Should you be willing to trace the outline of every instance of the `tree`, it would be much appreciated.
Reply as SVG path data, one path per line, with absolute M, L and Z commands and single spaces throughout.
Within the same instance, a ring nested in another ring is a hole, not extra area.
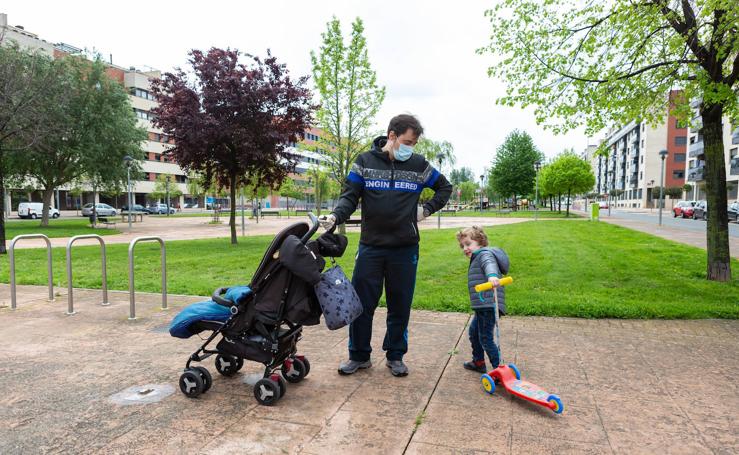
M 159 174 L 156 178 L 154 188 L 150 195 L 158 200 L 164 199 L 169 209 L 171 199 L 176 199 L 183 195 L 177 184 L 175 176 L 170 174 Z
M 265 59 L 246 54 L 248 63 L 239 62 L 240 53 L 236 50 L 211 48 L 207 53 L 195 49 L 189 53 L 192 70 L 190 75 L 180 69 L 173 73 L 166 73 L 152 84 L 152 90 L 159 104 L 153 111 L 156 116 L 155 123 L 175 139 L 175 145 L 168 152 L 183 169 L 202 173 L 208 185 L 214 179 L 220 187 L 230 188 L 231 205 L 230 216 L 231 243 L 236 245 L 236 190 L 255 179 L 263 186 L 274 188 L 295 168 L 295 158 L 286 152 L 286 146 L 297 141 L 310 124 L 313 108 L 310 91 L 305 87 L 308 78 L 291 79 L 288 69 L 268 52 Z
M 467 181 L 473 181 L 474 177 L 470 168 L 466 167 L 463 167 L 458 169 L 453 169 L 450 174 L 450 182 L 456 187 L 461 183 Z
M 50 81 L 54 76 L 54 67 L 50 58 L 38 53 L 31 53 L 20 49 L 16 43 L 4 43 L 0 35 L 0 194 L 0 254 L 6 254 L 5 223 L 5 203 L 4 190 L 7 185 L 7 180 L 24 174 L 15 165 L 16 158 L 20 157 L 36 141 L 36 137 L 44 125 L 46 96 Z
M 343 184 L 357 156 L 363 151 L 367 150 L 372 140 L 372 127 L 377 113 L 385 97 L 385 88 L 377 85 L 376 74 L 370 64 L 362 19 L 358 18 L 352 23 L 351 41 L 347 47 L 344 42 L 339 20 L 333 16 L 322 36 L 323 42 L 318 52 L 311 51 L 312 70 L 315 85 L 321 100 L 317 115 L 318 125 L 323 129 L 328 146 L 324 151 L 331 176 L 339 185 Z
M 475 197 L 476 190 L 478 189 L 477 185 L 471 181 L 466 181 L 459 184 L 460 195 L 460 199 L 463 201 L 468 202 L 472 201 Z
M 58 68 L 46 91 L 46 125 L 43 131 L 37 133 L 35 142 L 18 160 L 18 165 L 25 175 L 33 179 L 41 186 L 44 206 L 41 226 L 48 226 L 49 208 L 54 190 L 59 187 L 81 179 L 91 182 L 94 193 L 100 188 L 120 187 L 126 180 L 126 169 L 123 163 L 123 157 L 128 155 L 139 159 L 142 155 L 140 144 L 146 137 L 146 132 L 137 126 L 135 116 L 130 106 L 127 93 L 119 83 L 109 78 L 105 73 L 105 66 L 99 59 L 92 62 L 80 57 L 66 57 L 53 61 L 53 66 Z M 135 160 L 132 165 L 139 166 Z
M 284 179 L 281 186 L 279 187 L 278 192 L 280 195 L 286 197 L 286 205 L 289 219 L 290 202 L 290 198 L 297 200 L 302 196 L 302 192 L 295 182 L 292 178 L 288 177 L 289 178 Z
M 686 200 L 688 196 L 687 195 L 692 191 L 693 187 L 691 184 L 686 183 L 686 184 L 683 185 L 682 188 L 685 193 L 685 194 Z
M 202 175 L 196 172 L 190 172 L 187 176 L 187 181 L 186 186 L 188 194 L 195 197 L 199 206 L 205 207 L 205 201 L 202 201 L 202 205 L 200 205 L 202 197 L 205 195 L 206 190 Z
M 435 141 L 425 137 L 422 137 L 414 148 L 414 152 L 424 156 L 431 164 L 439 167 L 438 171 L 442 173 L 444 166 L 453 166 L 456 162 L 456 158 L 453 145 L 447 141 Z
M 709 280 L 727 281 L 731 279 L 726 188 L 726 174 L 722 133 L 722 118 L 728 116 L 735 121 L 739 118 L 738 92 L 739 88 L 739 5 L 736 1 L 716 0 L 595 1 L 573 4 L 565 0 L 534 2 L 527 0 L 504 0 L 487 14 L 492 24 L 491 43 L 477 52 L 497 54 L 502 60 L 489 68 L 489 75 L 505 81 L 508 94 L 497 101 L 506 105 L 535 105 L 536 120 L 560 132 L 586 123 L 588 135 L 612 124 L 624 125 L 633 120 L 644 120 L 654 125 L 664 120 L 668 93 L 676 86 L 682 90 L 671 108 L 681 122 L 690 122 L 691 101 L 697 101 L 702 122 L 708 214 L 707 245 L 707 276 Z
M 572 196 L 591 190 L 596 182 L 590 164 L 576 155 L 571 149 L 561 154 L 548 166 L 553 188 L 558 194 L 566 194 L 567 198 L 567 217 L 569 217 L 569 212 Z
M 533 163 L 543 160 L 543 154 L 536 148 L 530 135 L 524 131 L 514 130 L 497 149 L 490 174 L 494 191 L 504 197 L 512 197 L 514 210 L 517 205 L 516 200 L 517 195 L 529 194 L 533 191 L 536 173 Z

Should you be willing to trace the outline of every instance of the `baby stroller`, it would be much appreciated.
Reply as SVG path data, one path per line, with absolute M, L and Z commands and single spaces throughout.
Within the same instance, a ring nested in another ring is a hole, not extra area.
M 311 239 L 318 229 L 318 219 L 310 212 L 311 226 L 304 222 L 295 223 L 278 233 L 269 246 L 248 287 L 219 288 L 214 291 L 211 302 L 204 302 L 186 307 L 173 322 L 169 332 L 174 336 L 185 338 L 204 331 L 213 331 L 200 348 L 189 357 L 178 384 L 183 394 L 193 398 L 208 391 L 212 384 L 212 377 L 204 366 L 190 366 L 194 362 L 200 362 L 215 354 L 215 367 L 222 376 L 233 376 L 241 369 L 245 359 L 265 364 L 263 377 L 254 385 L 254 396 L 261 405 L 272 405 L 285 395 L 287 388 L 286 382 L 299 383 L 310 373 L 310 363 L 305 356 L 297 354 L 297 343 L 301 337 L 303 325 L 314 325 L 320 322 L 321 311 L 313 287 L 326 263 L 319 251 L 328 252 Z M 191 308 L 199 305 L 210 305 L 209 310 L 186 321 L 186 326 L 175 322 Z M 214 349 L 207 347 L 220 335 L 220 340 Z

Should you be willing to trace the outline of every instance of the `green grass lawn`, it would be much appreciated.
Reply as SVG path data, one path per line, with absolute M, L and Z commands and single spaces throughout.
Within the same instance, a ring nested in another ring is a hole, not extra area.
M 495 217 L 518 218 L 536 218 L 536 211 L 521 210 L 501 213 L 496 210 L 484 210 L 483 212 L 467 210 L 457 212 L 454 214 L 448 212 L 442 213 L 442 216 L 447 217 L 459 216 L 476 217 Z M 561 212 L 545 210 L 541 210 L 537 213 L 539 218 L 547 218 L 551 219 L 556 218 L 566 218 L 567 214 L 565 210 Z M 571 211 L 568 218 L 582 218 L 582 216 Z M 437 215 L 433 214 L 432 217 Z
M 91 228 L 89 224 L 89 219 L 80 217 L 75 219 L 49 219 L 49 227 L 40 227 L 41 220 L 8 220 L 5 225 L 6 229 L 6 238 L 9 242 L 13 237 L 23 234 L 34 234 L 38 233 L 45 234 L 48 238 L 70 237 L 76 235 L 95 233 L 101 236 L 116 234 L 120 234 L 119 230 L 112 228 L 107 229 L 103 227 L 95 229 Z
M 510 314 L 587 317 L 644 318 L 739 318 L 739 278 L 727 284 L 705 281 L 705 251 L 606 223 L 542 221 L 487 228 L 491 243 L 503 247 L 510 255 L 513 284 L 506 289 Z M 231 246 L 227 239 L 216 239 L 167 242 L 168 288 L 170 293 L 208 295 L 217 287 L 248 283 L 271 237 L 240 237 L 238 246 Z M 424 230 L 422 234 L 418 279 L 414 302 L 414 308 L 447 311 L 467 311 L 469 307 L 466 286 L 467 259 L 461 253 L 454 237 L 455 230 Z M 136 284 L 138 290 L 160 292 L 159 253 L 155 244 L 140 244 L 137 248 Z M 75 287 L 100 288 L 99 248 L 79 247 L 74 254 Z M 43 250 L 22 250 L 16 255 L 18 283 L 43 285 L 46 281 Z M 127 289 L 127 245 L 109 245 L 108 277 L 110 289 Z M 350 246 L 339 262 L 348 274 L 352 272 L 359 234 L 350 232 Z M 54 249 L 54 282 L 65 287 L 64 249 Z M 8 282 L 7 257 L 3 256 L 0 265 L 0 281 Z M 739 273 L 739 260 L 732 262 L 735 278 Z

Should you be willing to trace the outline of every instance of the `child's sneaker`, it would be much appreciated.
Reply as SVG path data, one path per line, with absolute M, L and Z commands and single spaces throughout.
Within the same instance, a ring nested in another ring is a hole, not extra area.
M 476 361 L 472 360 L 474 361 L 469 361 L 464 363 L 463 366 L 465 369 L 478 372 L 481 373 L 486 373 L 485 361 L 483 360 Z

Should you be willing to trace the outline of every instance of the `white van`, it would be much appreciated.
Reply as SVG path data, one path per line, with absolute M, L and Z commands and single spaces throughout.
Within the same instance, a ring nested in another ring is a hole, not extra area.
M 18 207 L 18 216 L 21 218 L 29 218 L 33 219 L 42 218 L 43 204 L 38 202 L 21 202 Z M 49 211 L 49 216 L 53 218 L 59 218 L 60 214 L 59 210 L 50 206 Z

